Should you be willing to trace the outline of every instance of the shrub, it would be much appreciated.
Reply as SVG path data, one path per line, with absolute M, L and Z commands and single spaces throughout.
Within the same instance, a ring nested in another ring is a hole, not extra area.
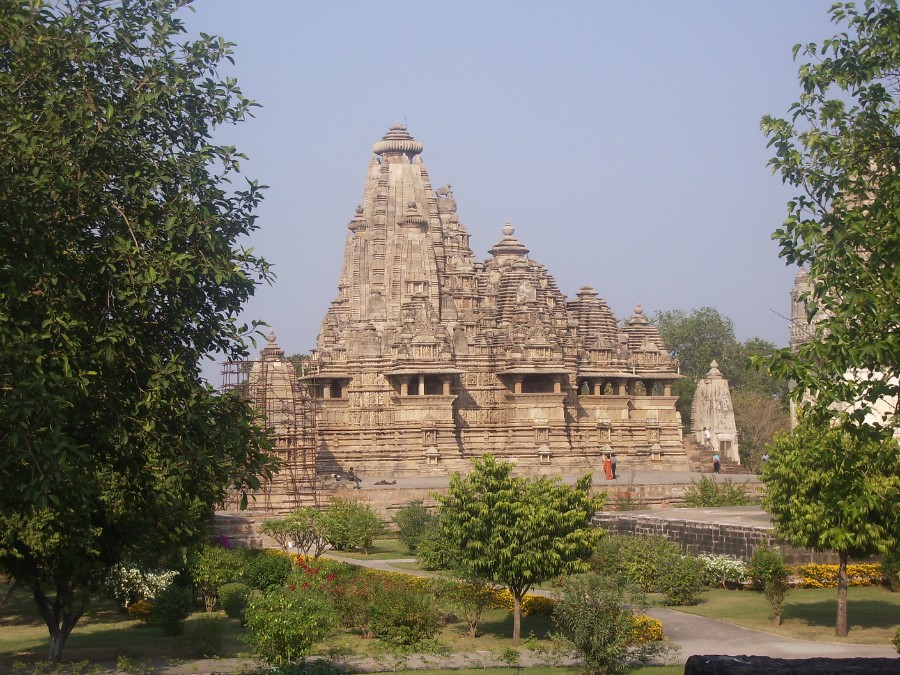
M 884 555 L 881 562 L 880 569 L 881 575 L 887 580 L 889 588 L 894 591 L 900 591 L 900 543 Z
M 416 556 L 420 564 L 426 569 L 432 570 L 441 569 L 452 569 L 459 559 L 459 552 L 454 548 L 449 539 L 442 534 L 438 514 L 421 534 L 417 542 Z
M 745 485 L 734 484 L 732 480 L 728 478 L 721 482 L 703 475 L 698 482 L 691 481 L 691 486 L 686 490 L 683 507 L 713 507 L 750 505 L 758 501 L 748 494 Z
M 223 641 L 225 629 L 224 619 L 217 616 L 197 616 L 188 625 L 188 637 L 186 641 L 190 658 L 216 658 L 221 656 L 223 652 Z
M 412 647 L 426 640 L 432 639 L 440 629 L 439 615 L 430 596 L 406 585 L 383 586 L 375 593 L 370 610 L 370 627 L 378 638 L 391 646 L 401 648 Z
M 701 555 L 697 557 L 704 566 L 703 584 L 715 587 L 743 586 L 750 581 L 747 575 L 747 565 L 744 561 L 722 555 Z
M 384 524 L 379 516 L 366 504 L 350 500 L 336 498 L 328 506 L 322 515 L 323 534 L 335 550 L 349 550 L 355 548 L 362 548 L 366 553 L 372 545 L 374 538 L 384 532 Z
M 660 590 L 660 581 L 664 572 L 677 559 L 681 557 L 681 549 L 677 544 L 659 536 L 608 535 L 601 540 L 591 561 L 592 568 L 602 576 L 612 576 L 647 593 Z
M 468 633 L 470 637 L 477 637 L 482 615 L 487 610 L 511 607 L 512 598 L 507 589 L 500 589 L 486 581 L 474 579 L 472 580 L 447 580 L 439 583 L 436 594 L 442 606 L 460 617 L 468 626 Z
M 197 553 L 191 565 L 191 573 L 194 583 L 203 596 L 207 613 L 213 611 L 216 605 L 218 588 L 230 582 L 236 581 L 243 576 L 244 568 L 241 554 L 229 549 L 218 546 L 206 545 Z
M 158 594 L 153 601 L 151 612 L 152 622 L 160 627 L 165 635 L 178 635 L 183 632 L 185 619 L 190 615 L 193 607 L 193 598 L 190 589 L 172 584 Z
M 435 520 L 435 516 L 424 506 L 422 500 L 415 500 L 405 507 L 399 509 L 393 517 L 393 522 L 397 525 L 399 539 L 403 542 L 411 553 L 415 554 L 420 540 L 430 525 Z
M 128 607 L 127 612 L 130 617 L 141 621 L 147 624 L 151 624 L 153 622 L 151 613 L 152 607 L 152 601 L 142 599 L 132 603 Z
M 656 590 L 664 594 L 664 601 L 666 605 L 675 606 L 681 606 L 695 604 L 703 584 L 704 566 L 700 560 L 692 556 L 678 556 L 668 561 L 666 567 L 660 573 Z
M 892 643 L 898 653 L 900 653 L 900 627 L 898 627 L 894 637 L 892 640 Z
M 755 549 L 748 568 L 748 574 L 753 588 L 763 592 L 772 609 L 772 617 L 779 626 L 782 622 L 782 609 L 784 599 L 789 589 L 789 571 L 783 559 L 779 553 L 765 544 L 761 544 Z
M 228 617 L 238 619 L 243 622 L 244 613 L 251 591 L 250 587 L 243 583 L 237 582 L 233 582 L 225 584 L 219 588 L 217 593 L 219 602 Z
M 120 563 L 111 567 L 103 581 L 103 590 L 123 608 L 127 610 L 131 604 L 140 600 L 151 600 L 174 580 L 178 573 L 170 570 L 147 570 L 140 566 L 128 563 Z
M 803 564 L 795 567 L 795 571 L 799 579 L 799 586 L 803 588 L 836 588 L 838 584 L 838 574 L 839 566 L 835 564 Z M 883 569 L 882 565 L 870 563 L 847 564 L 847 573 L 850 586 L 862 586 L 877 585 L 883 582 Z
M 335 624 L 335 614 L 324 594 L 313 591 L 292 591 L 284 589 L 273 589 L 263 595 L 251 598 L 245 612 L 246 640 L 263 660 L 274 666 L 284 666 L 298 661 L 302 662 L 313 647 L 331 632 Z
M 280 551 L 263 551 L 251 560 L 247 574 L 251 587 L 264 591 L 272 587 L 284 585 L 291 572 L 292 564 L 290 558 Z
M 526 616 L 534 616 L 546 618 L 551 618 L 555 602 L 553 598 L 545 596 L 530 594 L 526 594 L 522 603 L 522 613 Z
M 659 620 L 649 616 L 641 614 L 633 614 L 631 618 L 632 629 L 631 632 L 631 639 L 636 643 L 650 643 L 664 641 L 663 625 Z
M 556 602 L 553 614 L 553 621 L 557 631 L 553 635 L 554 639 L 571 649 L 581 658 L 586 672 L 592 675 L 624 671 L 629 661 L 634 660 L 646 663 L 666 649 L 663 642 L 657 641 L 643 641 L 643 631 L 638 630 L 632 605 L 644 606 L 639 598 L 628 598 L 619 580 L 590 574 L 569 578 Z

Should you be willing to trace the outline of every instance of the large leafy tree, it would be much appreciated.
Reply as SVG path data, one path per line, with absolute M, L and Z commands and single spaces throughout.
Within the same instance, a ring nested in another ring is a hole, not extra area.
M 865 557 L 890 550 L 900 538 L 900 447 L 895 439 L 860 441 L 839 428 L 816 426 L 814 418 L 802 417 L 792 434 L 780 434 L 772 446 L 771 459 L 764 467 L 763 477 L 768 489 L 763 504 L 773 518 L 778 533 L 793 544 L 818 550 L 834 550 L 839 555 L 838 600 L 835 633 L 841 637 L 848 634 L 847 587 L 847 559 Z
M 654 320 L 670 353 L 679 360 L 682 379 L 674 384 L 673 393 L 679 397 L 677 406 L 684 419 L 690 419 L 691 406 L 698 381 L 706 375 L 712 361 L 716 360 L 733 393 L 753 393 L 773 400 L 776 407 L 782 406 L 787 390 L 786 380 L 770 376 L 764 369 L 750 369 L 752 358 L 767 356 L 776 351 L 776 345 L 759 338 L 752 338 L 743 343 L 737 341 L 732 320 L 713 307 L 704 307 L 687 313 L 681 310 L 662 311 L 655 314 Z M 752 409 L 741 410 L 741 400 L 735 397 L 735 416 L 740 417 L 754 414 Z M 766 442 L 773 438 L 770 434 Z
M 898 92 L 900 85 L 900 14 L 896 0 L 867 0 L 864 4 L 838 3 L 830 9 L 833 22 L 843 27 L 842 33 L 819 44 L 796 45 L 794 55 L 800 58 L 801 97 L 790 108 L 790 119 L 764 117 L 762 126 L 776 155 L 769 163 L 799 193 L 788 203 L 789 217 L 774 235 L 787 262 L 807 267 L 812 289 L 806 298 L 812 339 L 792 352 L 781 350 L 769 363 L 770 372 L 798 383 L 793 393 L 801 407 L 795 434 L 776 443 L 764 477 L 768 485 L 767 503 L 779 530 L 794 542 L 839 552 L 841 567 L 836 633 L 846 635 L 846 557 L 889 550 L 900 536 L 896 505 L 900 500 L 898 447 L 900 384 L 900 180 L 896 175 L 900 159 Z
M 490 454 L 475 462 L 473 471 L 466 477 L 453 474 L 448 495 L 435 495 L 440 503 L 440 527 L 443 538 L 459 552 L 461 570 L 466 577 L 484 579 L 506 586 L 513 596 L 514 606 L 513 640 L 519 641 L 521 634 L 521 607 L 524 595 L 536 585 L 560 575 L 589 570 L 586 561 L 603 531 L 591 526 L 591 518 L 602 506 L 603 496 L 590 496 L 591 478 L 590 473 L 578 480 L 574 486 L 565 485 L 557 479 L 512 477 L 513 464 L 498 461 Z
M 842 2 L 830 8 L 832 20 L 846 29 L 838 35 L 817 44 L 797 45 L 793 54 L 800 59 L 800 99 L 790 107 L 789 119 L 766 116 L 761 125 L 775 153 L 769 165 L 799 192 L 788 204 L 789 218 L 774 234 L 786 262 L 807 267 L 812 288 L 806 300 L 814 338 L 793 352 L 783 349 L 771 363 L 772 373 L 796 381 L 795 395 L 820 424 L 838 424 L 862 442 L 887 438 L 898 429 L 897 405 L 900 400 L 900 230 L 897 213 L 900 208 L 900 140 L 898 136 L 900 76 L 900 16 L 896 0 L 867 0 L 862 6 Z M 890 408 L 886 416 L 871 415 L 873 407 Z
M 255 228 L 252 212 L 261 196 L 254 181 L 237 190 L 228 185 L 239 169 L 236 151 L 210 142 L 215 127 L 244 119 L 253 105 L 217 68 L 230 57 L 230 44 L 207 35 L 188 42 L 175 11 L 187 3 L 180 0 L 59 0 L 9 0 L 0 5 L 0 479 L 0 570 L 29 587 L 50 632 L 50 657 L 57 660 L 97 581 L 108 567 L 125 557 L 140 561 L 199 539 L 213 507 L 230 487 L 252 490 L 271 467 L 263 436 L 245 402 L 230 396 L 217 396 L 200 378 L 199 359 L 216 351 L 234 359 L 247 353 L 236 315 L 257 284 L 270 276 L 265 262 L 239 246 L 239 239 Z

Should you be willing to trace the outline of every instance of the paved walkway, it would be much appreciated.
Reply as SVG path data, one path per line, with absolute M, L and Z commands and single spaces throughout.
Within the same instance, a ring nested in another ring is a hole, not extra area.
M 735 483 L 757 483 L 761 482 L 757 474 L 714 474 L 710 472 L 684 471 L 665 471 L 629 469 L 620 465 L 617 480 L 605 480 L 601 467 L 597 467 L 593 472 L 594 485 L 599 488 L 608 487 L 624 487 L 630 483 L 636 485 L 681 484 L 688 484 L 699 481 L 702 476 L 722 482 L 728 479 Z M 428 476 L 400 477 L 365 474 L 360 474 L 362 490 L 386 490 L 398 488 L 445 488 L 449 486 L 450 474 Z M 583 474 L 547 474 L 551 476 L 559 476 L 565 483 L 572 484 Z M 336 484 L 330 482 L 329 487 L 333 485 L 353 490 L 353 486 L 345 481 L 341 481 Z

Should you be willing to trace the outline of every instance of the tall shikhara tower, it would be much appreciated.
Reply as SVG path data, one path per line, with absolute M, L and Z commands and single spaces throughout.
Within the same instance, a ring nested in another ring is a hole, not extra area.
M 623 467 L 689 468 L 681 437 L 682 427 L 670 386 L 678 373 L 657 331 L 638 306 L 633 317 L 620 326 L 606 304 L 589 286 L 581 289 L 573 301 L 566 298 L 544 266 L 532 260 L 508 223 L 486 262 L 475 261 L 450 185 L 434 190 L 421 156 L 423 145 L 409 135 L 404 125 L 395 125 L 373 148 L 362 202 L 350 222 L 338 292 L 323 321 L 308 378 L 315 386 L 319 439 L 318 470 L 321 474 L 353 467 L 364 474 L 402 476 L 465 470 L 471 460 L 489 451 L 531 473 L 582 471 L 598 466 L 602 453 L 616 452 Z

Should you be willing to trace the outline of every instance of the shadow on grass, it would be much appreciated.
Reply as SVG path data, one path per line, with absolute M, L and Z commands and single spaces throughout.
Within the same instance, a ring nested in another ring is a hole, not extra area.
M 850 628 L 880 628 L 895 624 L 898 619 L 898 609 L 896 604 L 875 599 L 861 599 L 855 600 L 851 598 L 848 602 L 848 624 Z M 837 607 L 837 591 L 832 601 L 824 600 L 813 602 L 791 604 L 789 594 L 783 610 L 784 619 L 799 622 L 811 626 L 833 627 L 836 623 Z
M 489 617 L 479 624 L 479 635 L 490 635 L 500 638 L 511 638 L 513 631 L 513 618 L 510 612 L 501 618 Z M 523 639 L 532 634 L 538 639 L 548 639 L 548 635 L 553 629 L 552 621 L 548 618 L 529 616 L 522 616 L 521 633 Z

